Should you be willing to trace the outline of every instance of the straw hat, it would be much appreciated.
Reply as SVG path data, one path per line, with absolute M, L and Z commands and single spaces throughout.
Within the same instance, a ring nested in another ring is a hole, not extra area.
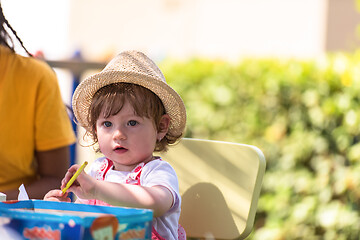
M 186 110 L 183 102 L 180 96 L 167 84 L 164 76 L 156 64 L 143 53 L 136 51 L 126 51 L 119 54 L 108 63 L 102 71 L 87 78 L 80 83 L 76 89 L 73 96 L 72 101 L 73 110 L 78 122 L 89 131 L 87 118 L 93 95 L 101 88 L 107 85 L 120 82 L 137 84 L 150 90 L 156 94 L 161 100 L 165 108 L 166 112 L 170 117 L 169 133 L 175 135 L 181 135 L 184 130 L 186 122 Z

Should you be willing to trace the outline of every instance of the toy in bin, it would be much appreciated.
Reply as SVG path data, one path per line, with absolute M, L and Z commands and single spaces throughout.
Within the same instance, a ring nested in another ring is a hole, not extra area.
M 151 239 L 151 234 L 153 214 L 152 210 L 101 206 L 62 202 L 54 202 L 39 200 L 26 200 L 24 201 L 14 201 L 0 202 L 0 235 L 1 239 L 8 239 L 15 240 L 19 239 L 46 240 L 63 240 L 92 239 L 96 240 L 115 239 Z

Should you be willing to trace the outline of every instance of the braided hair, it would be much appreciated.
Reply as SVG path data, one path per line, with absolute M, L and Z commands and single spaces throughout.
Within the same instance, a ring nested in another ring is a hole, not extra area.
M 33 56 L 32 55 L 25 47 L 22 41 L 19 37 L 16 32 L 9 23 L 7 19 L 5 17 L 3 13 L 3 10 L 0 2 L 0 45 L 3 45 L 7 47 L 13 51 L 14 53 L 15 51 L 14 46 L 14 42 L 11 36 L 7 30 L 7 28 L 10 29 L 11 33 L 15 36 L 17 40 L 21 45 L 22 47 L 29 56 Z

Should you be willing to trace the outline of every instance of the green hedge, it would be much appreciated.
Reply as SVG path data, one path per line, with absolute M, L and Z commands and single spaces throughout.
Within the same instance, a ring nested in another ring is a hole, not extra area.
M 245 59 L 238 63 L 232 63 L 213 60 L 195 59 L 184 62 L 166 60 L 160 66 L 170 85 L 174 87 L 183 98 L 187 108 L 188 119 L 186 137 L 231 141 L 256 145 L 263 151 L 267 160 L 267 167 L 257 213 L 254 231 L 251 235 L 250 239 L 359 239 L 360 229 L 359 201 L 360 195 L 360 51 L 351 55 L 339 54 L 330 55 L 313 61 L 266 59 Z

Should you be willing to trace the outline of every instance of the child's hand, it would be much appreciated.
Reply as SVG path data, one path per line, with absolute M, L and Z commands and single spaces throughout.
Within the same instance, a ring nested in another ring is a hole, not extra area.
M 96 180 L 87 174 L 83 171 L 82 171 L 73 183 L 68 189 L 68 191 L 72 192 L 80 198 L 85 199 L 90 199 L 94 198 L 95 186 L 95 184 Z M 80 165 L 77 164 L 70 167 L 65 175 L 64 179 L 62 181 L 61 189 L 65 188 L 66 185 L 74 174 L 79 169 Z
M 71 202 L 71 200 L 68 196 L 68 193 L 64 193 L 60 190 L 59 189 L 55 189 L 50 191 L 45 195 L 43 200 L 50 201 L 67 202 Z

